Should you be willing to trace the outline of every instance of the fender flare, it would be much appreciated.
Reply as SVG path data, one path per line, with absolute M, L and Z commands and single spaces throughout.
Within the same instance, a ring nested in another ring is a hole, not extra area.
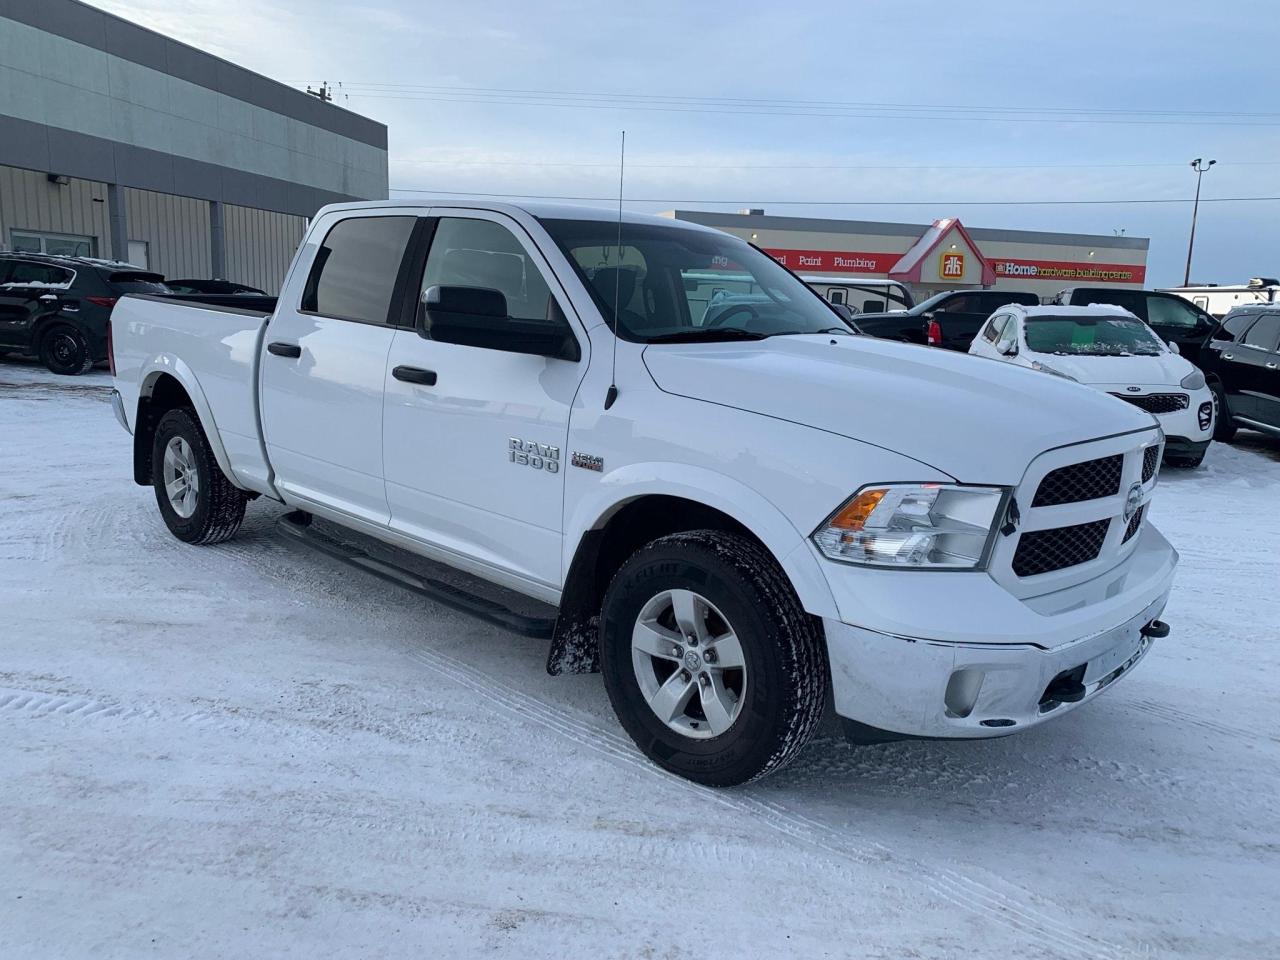
M 589 531 L 600 528 L 624 505 L 649 494 L 679 497 L 711 507 L 736 520 L 762 542 L 787 575 L 805 611 L 817 616 L 839 617 L 833 594 L 816 556 L 807 546 L 807 533 L 799 531 L 774 503 L 733 477 L 702 467 L 666 462 L 631 464 L 610 472 L 566 516 L 563 570 L 568 571 L 582 539 Z
M 161 376 L 168 375 L 177 380 L 189 397 L 220 469 L 235 485 L 244 489 L 232 469 L 210 406 L 194 372 L 185 362 L 172 354 L 162 353 L 149 358 L 142 366 L 138 399 L 139 406 L 144 399 L 149 399 L 156 383 Z M 135 432 L 137 427 L 135 413 Z

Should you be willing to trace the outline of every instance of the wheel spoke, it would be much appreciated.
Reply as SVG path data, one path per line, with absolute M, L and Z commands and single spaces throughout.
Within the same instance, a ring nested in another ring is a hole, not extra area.
M 195 510 L 197 496 L 194 488 L 188 487 L 183 497 L 182 502 L 183 509 L 186 511 L 186 516 L 190 516 Z
M 649 700 L 649 704 L 659 718 L 668 723 L 683 713 L 694 693 L 697 683 L 693 678 L 685 679 L 682 671 L 677 670 L 663 683 Z
M 686 590 L 672 590 L 670 594 L 675 620 L 684 634 L 696 638 L 700 643 L 706 639 L 705 610 L 696 594 Z
M 172 480 L 168 481 L 165 485 L 166 492 L 171 502 L 176 502 L 178 498 L 185 490 L 185 484 L 181 478 L 176 477 Z
M 651 656 L 669 660 L 680 660 L 680 654 L 675 651 L 683 637 L 651 620 L 637 621 L 633 631 L 632 643 L 633 649 L 639 650 Z
M 734 633 L 730 632 L 707 641 L 709 645 L 715 652 L 715 660 L 712 666 L 719 669 L 745 668 L 744 654 L 740 642 Z
M 735 703 L 730 693 L 723 683 L 723 675 L 716 672 L 710 672 L 710 682 L 701 684 L 699 689 L 701 704 L 709 726 L 714 735 L 719 735 L 727 731 L 732 726 Z

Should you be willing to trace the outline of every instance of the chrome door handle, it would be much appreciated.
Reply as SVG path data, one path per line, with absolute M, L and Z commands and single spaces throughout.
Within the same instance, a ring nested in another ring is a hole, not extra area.
M 1276 369 L 1278 365 L 1274 362 L 1270 362 L 1265 365 L 1267 369 Z

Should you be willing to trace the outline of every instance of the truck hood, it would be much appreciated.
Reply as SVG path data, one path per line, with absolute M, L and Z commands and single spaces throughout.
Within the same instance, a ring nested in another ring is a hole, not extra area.
M 810 335 L 775 337 L 756 342 L 649 345 L 642 358 L 659 388 L 664 392 L 723 405 L 808 426 L 905 455 L 966 483 L 1018 484 L 1032 459 L 1045 450 L 1108 436 L 1156 427 L 1151 415 L 1090 388 L 1039 372 L 951 351 L 862 337 Z
M 1164 353 L 1154 356 L 1077 356 L 1035 353 L 1027 351 L 1027 359 L 1034 359 L 1085 384 L 1118 384 L 1138 386 L 1178 386 L 1181 380 L 1195 370 L 1191 363 L 1179 355 Z

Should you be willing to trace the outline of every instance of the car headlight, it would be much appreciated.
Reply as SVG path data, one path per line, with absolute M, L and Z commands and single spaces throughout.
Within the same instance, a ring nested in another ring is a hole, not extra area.
M 875 484 L 863 487 L 824 522 L 811 537 L 825 557 L 839 562 L 894 568 L 978 570 L 984 568 L 1006 493 L 1006 488 L 931 483 L 919 484 Z
M 1197 369 L 1182 379 L 1180 383 L 1181 387 L 1188 390 L 1198 390 L 1206 387 L 1206 379 L 1202 371 Z
M 1047 364 L 1037 361 L 1033 361 L 1031 365 L 1033 369 L 1051 374 L 1052 375 L 1067 379 L 1073 382 L 1079 382 L 1077 379 Z

